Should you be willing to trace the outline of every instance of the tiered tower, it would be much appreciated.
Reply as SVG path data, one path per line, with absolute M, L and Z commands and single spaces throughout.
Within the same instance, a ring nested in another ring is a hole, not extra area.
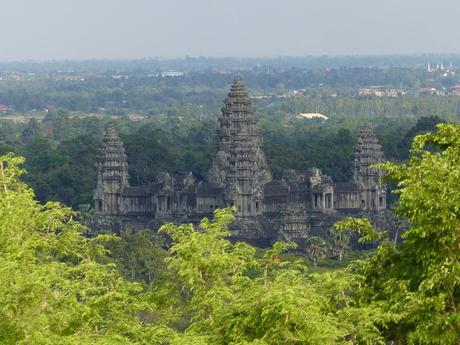
M 240 77 L 236 76 L 229 94 L 225 100 L 219 120 L 220 124 L 219 137 L 219 150 L 216 155 L 209 173 L 209 181 L 224 189 L 224 197 L 226 205 L 235 207 L 237 217 L 253 217 L 262 214 L 263 188 L 265 183 L 271 181 L 272 177 L 267 165 L 265 156 L 261 148 L 261 142 L 258 132 L 255 111 L 248 93 Z
M 382 182 L 383 173 L 382 169 L 378 169 L 372 166 L 383 162 L 383 154 L 382 149 L 371 127 L 367 125 L 361 129 L 358 138 L 358 142 L 354 156 L 353 169 L 353 178 L 355 183 L 357 183 L 360 196 L 360 207 L 362 210 L 375 211 L 386 209 L 386 189 Z
M 126 153 L 122 143 L 120 140 L 114 127 L 108 126 L 105 130 L 102 147 L 99 151 L 96 158 L 96 164 L 97 184 L 94 198 L 96 214 L 103 215 L 118 215 L 122 210 L 121 194 L 124 188 L 129 186 L 128 179 L 128 165 Z

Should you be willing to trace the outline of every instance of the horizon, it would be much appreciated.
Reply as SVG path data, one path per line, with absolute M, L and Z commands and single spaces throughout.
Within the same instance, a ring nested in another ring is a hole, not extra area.
M 236 0 L 229 2 L 172 0 L 168 2 L 152 2 L 148 0 L 137 0 L 128 4 L 122 0 L 110 0 L 67 2 L 55 0 L 44 0 L 36 3 L 25 0 L 18 0 L 13 3 L 5 4 L 2 9 L 8 15 L 0 23 L 0 43 L 7 48 L 0 51 L 0 62 L 28 61 L 134 60 L 155 57 L 163 59 L 176 59 L 188 56 L 228 57 L 243 58 L 253 57 L 262 58 L 316 56 L 383 56 L 433 54 L 439 55 L 460 54 L 460 45 L 452 33 L 456 32 L 456 13 L 460 13 L 460 3 L 453 0 L 442 0 L 434 6 L 426 0 L 407 0 L 402 3 L 397 0 L 387 0 L 384 5 L 377 5 L 361 0 L 350 0 L 345 3 L 332 0 L 326 0 L 320 3 L 310 1 L 290 0 L 286 3 L 257 0 L 250 1 Z
M 71 58 L 28 59 L 24 59 L 6 60 L 0 59 L 0 63 L 42 63 L 65 62 L 83 62 L 92 61 L 96 62 L 113 61 L 171 61 L 181 61 L 189 59 L 198 59 L 221 60 L 229 59 L 232 60 L 264 60 L 287 59 L 319 59 L 323 58 L 338 59 L 345 58 L 349 59 L 370 58 L 399 58 L 403 57 L 418 58 L 460 58 L 460 53 L 432 53 L 427 52 L 423 53 L 391 54 L 334 54 L 290 55 L 256 56 L 218 56 L 206 55 L 196 56 L 188 55 L 167 57 L 165 56 L 125 57 L 93 57 Z

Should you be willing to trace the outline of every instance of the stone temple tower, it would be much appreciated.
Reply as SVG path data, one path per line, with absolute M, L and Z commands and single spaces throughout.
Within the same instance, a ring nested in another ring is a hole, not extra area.
M 386 189 L 381 180 L 383 176 L 382 170 L 371 166 L 383 162 L 383 154 L 382 149 L 371 127 L 367 125 L 361 129 L 358 138 L 358 142 L 354 156 L 353 169 L 353 180 L 358 186 L 360 201 L 360 209 L 368 211 L 379 211 L 386 208 Z
M 105 130 L 103 144 L 96 157 L 96 167 L 97 181 L 96 190 L 94 196 L 96 215 L 119 215 L 122 211 L 121 194 L 124 188 L 129 186 L 128 179 L 128 166 L 126 153 L 122 143 L 120 140 L 114 127 L 109 126 Z
M 240 77 L 237 76 L 226 99 L 219 119 L 220 124 L 219 137 L 219 148 L 208 176 L 209 181 L 223 189 L 224 193 L 224 201 L 227 206 L 234 206 L 236 210 L 236 216 L 242 218 L 261 215 L 263 211 L 262 206 L 264 185 L 272 179 L 264 154 L 261 148 L 261 140 L 258 133 L 255 111 L 250 97 Z

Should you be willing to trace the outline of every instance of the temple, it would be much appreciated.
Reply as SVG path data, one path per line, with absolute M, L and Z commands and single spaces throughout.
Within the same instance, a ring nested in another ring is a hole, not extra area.
M 234 206 L 236 219 L 231 228 L 232 238 L 263 246 L 268 245 L 277 240 L 301 242 L 312 235 L 324 235 L 335 221 L 349 215 L 369 217 L 374 223 L 380 220 L 386 208 L 386 190 L 381 181 L 382 171 L 372 166 L 383 161 L 382 149 L 370 126 L 366 126 L 360 131 L 352 165 L 353 171 L 353 180 L 345 183 L 335 183 L 331 178 L 315 168 L 304 171 L 286 170 L 280 180 L 273 180 L 261 144 L 254 107 L 241 78 L 237 76 L 226 99 L 219 118 L 219 146 L 206 179 L 186 171 L 160 173 L 152 183 L 146 186 L 134 187 L 129 185 L 127 157 L 122 143 L 113 127 L 106 128 L 102 146 L 96 158 L 97 184 L 94 196 L 97 228 L 118 231 L 123 228 L 154 228 L 168 222 L 187 222 L 198 223 L 203 217 L 211 215 L 218 208 Z

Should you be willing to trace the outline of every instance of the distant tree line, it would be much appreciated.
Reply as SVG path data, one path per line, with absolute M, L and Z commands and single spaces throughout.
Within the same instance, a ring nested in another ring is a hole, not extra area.
M 25 169 L 29 172 L 24 179 L 34 188 L 37 198 L 41 201 L 55 200 L 76 208 L 83 204 L 90 204 L 95 183 L 95 157 L 101 142 L 105 125 L 110 122 L 117 127 L 127 152 L 129 164 L 130 181 L 132 185 L 142 185 L 155 180 L 159 171 L 173 171 L 179 169 L 187 169 L 206 176 L 217 147 L 217 117 L 202 116 L 166 116 L 135 122 L 127 120 L 91 117 L 72 117 L 65 111 L 48 112 L 43 121 L 32 120 L 27 123 L 15 124 L 9 121 L 0 121 L 0 153 L 15 152 L 26 157 Z M 358 117 L 343 118 L 325 123 L 296 120 L 286 123 L 269 114 L 261 115 L 260 124 L 264 150 L 267 156 L 269 165 L 275 177 L 280 178 L 285 169 L 306 170 L 316 166 L 337 181 L 348 181 L 351 177 L 351 166 L 358 129 L 370 119 Z M 375 130 L 383 146 L 387 159 L 400 161 L 407 158 L 410 141 L 418 133 L 431 130 L 441 119 L 434 117 L 422 118 L 417 122 L 376 117 L 373 122 Z
M 283 96 L 291 89 L 306 93 L 313 108 L 320 107 L 313 102 L 321 102 L 316 97 L 340 96 L 337 100 L 329 100 L 328 113 L 339 114 L 348 114 L 353 111 L 357 114 L 373 115 L 382 113 L 381 107 L 388 107 L 387 113 L 406 115 L 410 114 L 427 116 L 426 103 L 435 103 L 439 112 L 458 114 L 458 96 L 453 99 L 443 99 L 406 97 L 401 100 L 395 99 L 365 100 L 362 105 L 352 99 L 357 97 L 357 88 L 375 85 L 388 88 L 405 89 L 414 94 L 415 90 L 423 86 L 442 88 L 448 88 L 456 82 L 456 78 L 445 78 L 437 74 L 430 74 L 422 69 L 406 68 L 358 68 L 306 69 L 297 68 L 273 69 L 257 67 L 249 70 L 233 70 L 228 73 L 220 73 L 208 70 L 190 71 L 179 77 L 162 77 L 160 72 L 144 70 L 119 70 L 92 72 L 83 70 L 79 71 L 62 73 L 55 71 L 35 73 L 31 76 L 26 73 L 21 80 L 10 79 L 7 72 L 0 82 L 0 103 L 7 104 L 17 112 L 28 112 L 34 110 L 53 109 L 57 107 L 76 112 L 106 112 L 113 113 L 127 111 L 141 112 L 151 116 L 167 113 L 175 106 L 185 106 L 194 107 L 194 111 L 206 112 L 217 108 L 227 92 L 234 75 L 241 74 L 254 95 L 265 96 Z

